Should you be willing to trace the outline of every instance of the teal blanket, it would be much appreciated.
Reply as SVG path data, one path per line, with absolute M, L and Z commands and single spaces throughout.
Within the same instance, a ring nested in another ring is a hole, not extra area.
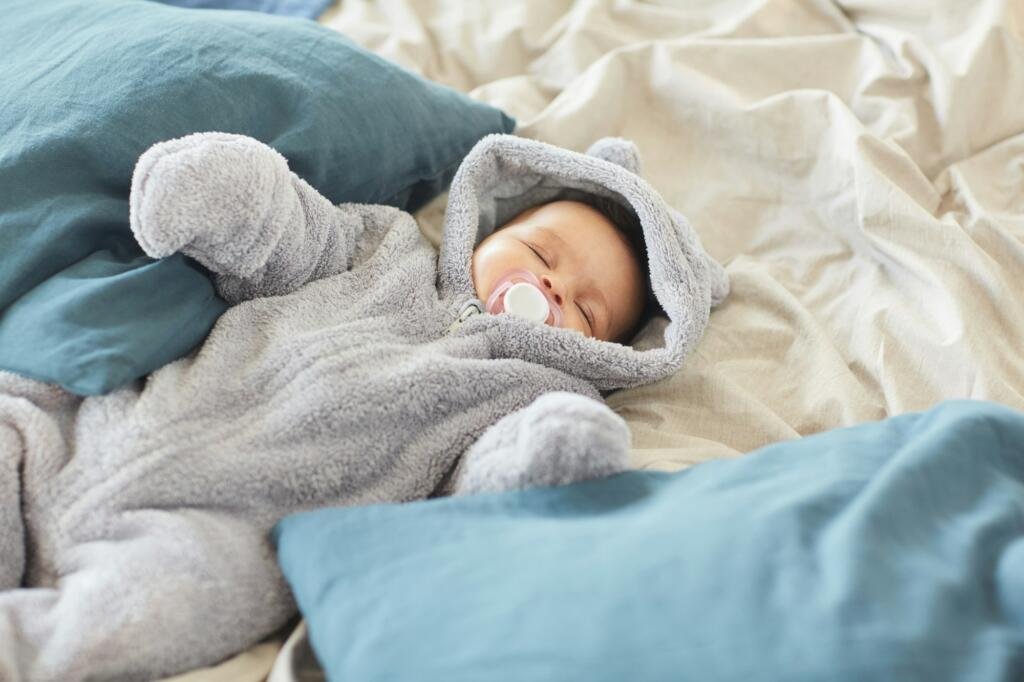
M 1024 414 L 993 403 L 951 400 L 930 410 L 773 445 L 736 460 L 707 463 L 677 474 L 633 472 L 597 482 L 504 494 L 348 509 L 329 509 L 288 517 L 278 525 L 279 559 L 309 625 L 311 642 L 330 679 L 552 680 L 920 680 L 1024 680 Z
M 238 10 L 253 11 L 311 19 L 315 19 L 326 10 L 333 0 L 156 0 L 164 4 L 173 5 L 185 8 Z
M 0 368 L 60 386 L 79 395 L 103 394 L 122 387 L 191 352 L 202 342 L 228 305 L 215 292 L 205 269 L 179 253 L 155 262 L 144 254 L 130 232 L 128 195 L 132 173 L 140 154 L 157 142 L 206 130 L 243 134 L 267 143 L 288 158 L 291 169 L 333 202 L 382 203 L 413 211 L 445 189 L 465 154 L 486 134 L 511 132 L 515 122 L 500 111 L 406 71 L 354 45 L 338 33 L 311 21 L 249 12 L 182 9 L 139 0 L 7 0 L 0 26 L 0 325 Z

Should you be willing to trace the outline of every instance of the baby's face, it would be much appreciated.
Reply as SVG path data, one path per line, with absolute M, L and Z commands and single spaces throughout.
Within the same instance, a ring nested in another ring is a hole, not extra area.
M 478 297 L 485 302 L 505 274 L 516 269 L 528 270 L 534 274 L 562 310 L 564 326 L 602 340 L 619 341 L 633 328 L 642 312 L 644 303 L 644 280 L 641 266 L 623 234 L 600 212 L 583 203 L 572 201 L 556 201 L 524 211 L 490 235 L 476 247 L 472 260 L 472 278 Z

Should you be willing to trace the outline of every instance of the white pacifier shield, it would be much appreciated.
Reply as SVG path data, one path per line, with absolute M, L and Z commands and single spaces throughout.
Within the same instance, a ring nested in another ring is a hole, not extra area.
M 543 293 L 531 284 L 520 282 L 509 288 L 503 297 L 504 310 L 509 313 L 535 322 L 544 322 L 549 314 L 549 304 Z

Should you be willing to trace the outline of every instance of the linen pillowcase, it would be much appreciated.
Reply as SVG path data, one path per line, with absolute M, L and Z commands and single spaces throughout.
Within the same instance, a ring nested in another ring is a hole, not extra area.
M 777 444 L 736 460 L 709 462 L 676 474 L 636 472 L 570 486 L 391 505 L 321 510 L 287 517 L 275 528 L 279 561 L 308 623 L 310 642 L 330 680 L 431 680 L 524 682 L 554 680 L 768 680 L 1011 680 L 1024 676 L 1024 457 L 1024 414 L 990 402 L 951 401 L 929 410 Z

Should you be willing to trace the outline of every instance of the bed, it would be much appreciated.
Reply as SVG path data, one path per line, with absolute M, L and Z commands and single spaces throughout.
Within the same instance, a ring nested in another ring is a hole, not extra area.
M 682 371 L 668 381 L 612 394 L 607 400 L 632 428 L 632 468 L 652 472 L 697 471 L 754 458 L 740 456 L 771 444 L 804 443 L 806 437 L 928 409 L 945 400 L 963 398 L 1024 410 L 1024 361 L 1020 352 L 1024 307 L 1016 295 L 1024 270 L 1024 22 L 1024 7 L 1010 0 L 924 2 L 739 0 L 711 3 L 601 1 L 500 3 L 336 0 L 317 20 L 375 54 L 516 117 L 516 134 L 580 151 L 605 135 L 629 138 L 639 146 L 646 178 L 693 223 L 710 255 L 727 266 L 732 290 Z M 188 682 L 231 680 L 296 681 L 322 677 L 306 636 L 312 624 L 297 617 L 265 641 L 217 665 L 167 679 Z M 118 212 L 126 196 L 107 176 L 131 170 L 98 167 L 84 177 L 104 199 L 104 210 Z M 447 200 L 442 195 L 416 213 L 425 235 L 437 244 Z M 210 307 L 209 282 L 189 269 L 204 315 L 194 331 L 200 337 L 223 309 Z M 259 37 L 299 64 L 306 58 L 269 30 Z M 23 180 L 8 185 L 12 202 L 50 185 Z M 103 112 L 60 98 L 47 111 Z M 335 160 L 324 146 L 292 140 L 300 149 Z M 4 253 L 26 271 L 36 269 L 24 251 Z M 118 102 L 104 123 L 125 134 Z M 155 329 L 153 318 L 135 315 L 136 330 Z M 57 150 L 58 162 L 34 165 L 74 171 Z M 972 428 L 993 438 L 984 418 L 975 418 Z M 149 357 L 156 367 L 184 350 L 167 349 L 167 357 Z M 162 266 L 190 267 L 180 259 L 157 261 Z M 47 149 L 26 135 L 26 151 Z M 103 392 L 110 386 L 92 384 L 81 393 Z M 171 299 L 184 300 L 171 289 L 155 288 Z M 333 122 L 338 109 L 323 108 Z M 334 137 L 348 137 L 340 123 Z M 139 335 L 146 351 L 155 344 Z
M 715 3 L 643 3 L 623 1 L 453 3 L 407 0 L 385 3 L 345 0 L 330 7 L 318 20 L 389 60 L 507 111 L 518 119 L 517 134 L 580 150 L 604 135 L 634 139 L 643 154 L 645 175 L 695 226 L 709 252 L 727 267 L 733 288 L 683 372 L 665 382 L 613 394 L 608 401 L 633 429 L 632 464 L 639 469 L 674 471 L 714 459 L 734 458 L 761 446 L 929 407 L 948 398 L 983 399 L 1024 410 L 1024 304 L 1018 294 L 1024 275 L 1024 32 L 1024 8 L 1008 0 L 923 2 L 743 0 Z M 300 623 L 219 666 L 171 678 L 177 682 L 316 679 L 317 672 Z M 417 214 L 425 233 L 436 243 L 444 210 L 443 195 Z

